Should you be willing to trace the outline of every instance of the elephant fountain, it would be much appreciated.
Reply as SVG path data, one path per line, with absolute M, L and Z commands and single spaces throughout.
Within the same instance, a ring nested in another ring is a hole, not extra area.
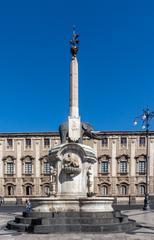
M 96 139 L 101 139 L 101 138 L 97 136 L 97 135 L 93 133 L 93 128 L 91 124 L 85 122 L 81 122 L 81 137 L 75 142 L 78 143 L 83 143 L 83 136 L 85 136 Z M 59 130 L 61 142 L 63 144 L 64 142 L 65 144 L 68 137 L 68 122 L 66 122 L 62 123 L 59 127 Z

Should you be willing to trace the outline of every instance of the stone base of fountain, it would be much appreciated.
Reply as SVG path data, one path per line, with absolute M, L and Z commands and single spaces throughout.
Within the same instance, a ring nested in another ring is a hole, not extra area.
M 114 211 L 112 207 L 113 198 L 98 198 L 92 197 L 94 198 L 65 199 L 57 198 L 52 199 L 50 198 L 44 198 L 32 199 L 31 202 L 34 207 L 33 212 L 25 212 L 20 216 L 16 216 L 14 221 L 9 221 L 7 225 L 8 229 L 13 229 L 19 231 L 37 233 L 43 233 L 82 232 L 98 232 L 103 233 L 128 231 L 129 230 L 135 228 L 136 224 L 134 220 L 129 220 L 128 217 L 120 213 L 120 211 Z

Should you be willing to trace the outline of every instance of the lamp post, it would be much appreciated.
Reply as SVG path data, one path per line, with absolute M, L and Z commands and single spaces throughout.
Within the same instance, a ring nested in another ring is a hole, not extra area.
M 138 120 L 139 118 L 142 122 L 142 129 L 145 129 L 146 137 L 146 181 L 145 183 L 146 185 L 144 197 L 144 203 L 143 210 L 148 210 L 150 209 L 149 192 L 149 132 L 150 122 L 154 117 L 154 112 L 151 112 L 148 107 L 147 108 L 143 110 L 143 114 L 135 118 L 134 123 L 134 125 L 137 125 L 138 123 L 137 119 Z

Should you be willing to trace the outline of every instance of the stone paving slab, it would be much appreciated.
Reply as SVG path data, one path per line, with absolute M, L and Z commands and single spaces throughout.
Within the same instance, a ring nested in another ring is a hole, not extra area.
M 76 234 L 78 233 L 62 234 L 34 234 L 20 233 L 15 231 L 11 231 L 4 228 L 8 220 L 14 219 L 15 215 L 20 213 L 0 213 L 0 240 L 154 240 L 154 213 L 153 211 L 149 212 L 144 212 L 141 210 L 131 210 L 122 212 L 128 215 L 129 215 L 131 219 L 135 219 L 140 224 L 142 223 L 145 227 L 138 228 L 129 233 L 99 234 L 86 233 L 86 234 L 82 233 Z

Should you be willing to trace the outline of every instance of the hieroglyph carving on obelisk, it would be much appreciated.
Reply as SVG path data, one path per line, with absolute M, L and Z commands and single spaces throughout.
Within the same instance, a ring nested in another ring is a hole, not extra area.
M 79 115 L 78 100 L 78 62 L 76 56 L 78 49 L 79 40 L 78 39 L 79 35 L 75 33 L 75 29 L 73 29 L 73 36 L 71 41 L 70 42 L 71 46 L 71 50 L 72 58 L 70 64 L 70 106 L 69 104 L 70 110 L 70 115 L 68 118 L 68 133 L 69 139 L 73 141 L 77 141 L 81 136 L 81 123 Z

